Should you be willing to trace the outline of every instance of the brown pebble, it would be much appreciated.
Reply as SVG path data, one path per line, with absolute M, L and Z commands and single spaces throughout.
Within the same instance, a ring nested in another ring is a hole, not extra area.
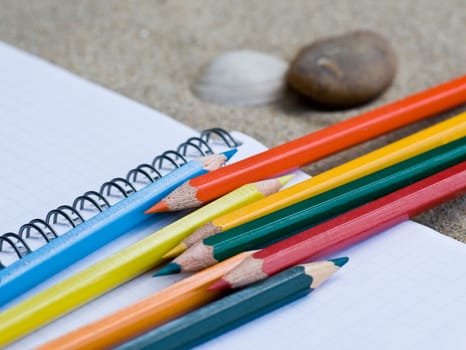
M 287 79 L 290 86 L 300 93 L 310 98 L 319 104 L 329 107 L 346 108 L 365 103 L 380 94 L 390 85 L 397 71 L 397 57 L 388 40 L 374 32 L 366 30 L 362 31 L 353 31 L 340 36 L 325 38 L 318 40 L 301 50 L 293 61 L 287 74 Z

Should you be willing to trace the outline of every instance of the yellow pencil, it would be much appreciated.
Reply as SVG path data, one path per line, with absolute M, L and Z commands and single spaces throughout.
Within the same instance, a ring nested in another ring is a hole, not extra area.
M 245 185 L 163 228 L 159 230 L 142 240 L 111 256 L 52 287 L 11 308 L 0 314 L 0 347 L 9 343 L 35 329 L 49 322 L 63 314 L 144 272 L 157 265 L 164 255 L 195 229 L 217 216 L 251 201 L 253 197 L 263 195 L 258 193 L 258 188 L 267 193 L 274 192 L 279 189 L 291 179 L 292 175 L 266 180 L 257 183 Z M 263 187 L 269 188 L 266 192 Z
M 196 237 L 196 242 L 213 235 L 230 229 L 306 199 L 362 177 L 379 170 L 464 136 L 466 132 L 466 113 L 462 113 L 448 120 L 421 131 L 334 168 L 258 201 L 218 217 L 196 230 L 190 237 Z M 182 248 L 177 247 L 181 253 Z

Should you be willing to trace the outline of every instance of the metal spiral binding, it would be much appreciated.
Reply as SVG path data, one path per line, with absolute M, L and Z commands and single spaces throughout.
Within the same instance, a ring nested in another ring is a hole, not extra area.
M 169 150 L 155 157 L 150 164 L 144 163 L 130 170 L 125 177 L 117 177 L 102 184 L 98 191 L 88 191 L 74 199 L 72 205 L 62 205 L 48 212 L 45 219 L 34 219 L 20 227 L 17 233 L 10 232 L 0 235 L 0 252 L 6 251 L 5 246 L 20 259 L 34 250 L 56 238 L 70 229 L 75 227 L 89 218 L 89 211 L 96 213 L 104 211 L 118 201 L 129 196 L 146 185 L 162 177 L 166 172 L 179 167 L 187 162 L 187 157 L 206 156 L 214 153 L 210 144 L 218 142 L 229 148 L 234 148 L 240 145 L 228 132 L 220 128 L 215 128 L 202 131 L 199 137 L 192 137 L 179 145 L 176 151 Z M 40 246 L 33 248 L 30 243 L 39 239 Z M 0 270 L 6 267 L 0 262 Z M 65 232 L 58 232 L 63 230 L 65 226 Z

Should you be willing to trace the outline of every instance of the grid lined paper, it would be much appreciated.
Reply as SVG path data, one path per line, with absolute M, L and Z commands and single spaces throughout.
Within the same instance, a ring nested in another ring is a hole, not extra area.
M 188 138 L 197 135 L 193 130 L 157 112 L 75 76 L 65 71 L 0 43 L 0 61 L 3 67 L 8 67 L 0 75 L 0 154 L 2 195 L 0 199 L 0 232 L 15 231 L 23 224 L 33 218 L 43 218 L 49 210 L 63 204 L 71 204 L 74 198 L 88 190 L 98 190 L 101 184 L 117 176 L 125 176 L 127 171 L 141 163 L 152 161 L 153 157 L 168 149 L 176 149 L 177 145 Z

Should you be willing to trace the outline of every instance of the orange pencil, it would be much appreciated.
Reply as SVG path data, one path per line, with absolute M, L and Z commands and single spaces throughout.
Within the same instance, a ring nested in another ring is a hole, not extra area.
M 244 184 L 257 181 L 309 163 L 368 140 L 466 102 L 466 75 L 423 91 L 328 127 L 276 147 L 191 180 L 185 183 L 147 212 L 156 212 L 178 210 L 200 206 Z
M 117 345 L 184 314 L 217 298 L 224 293 L 219 291 L 207 291 L 207 287 L 227 273 L 253 253 L 254 252 L 243 252 L 221 263 L 178 282 L 147 298 L 58 338 L 39 347 L 40 350 L 65 349 L 69 350 L 74 349 L 106 349 Z

